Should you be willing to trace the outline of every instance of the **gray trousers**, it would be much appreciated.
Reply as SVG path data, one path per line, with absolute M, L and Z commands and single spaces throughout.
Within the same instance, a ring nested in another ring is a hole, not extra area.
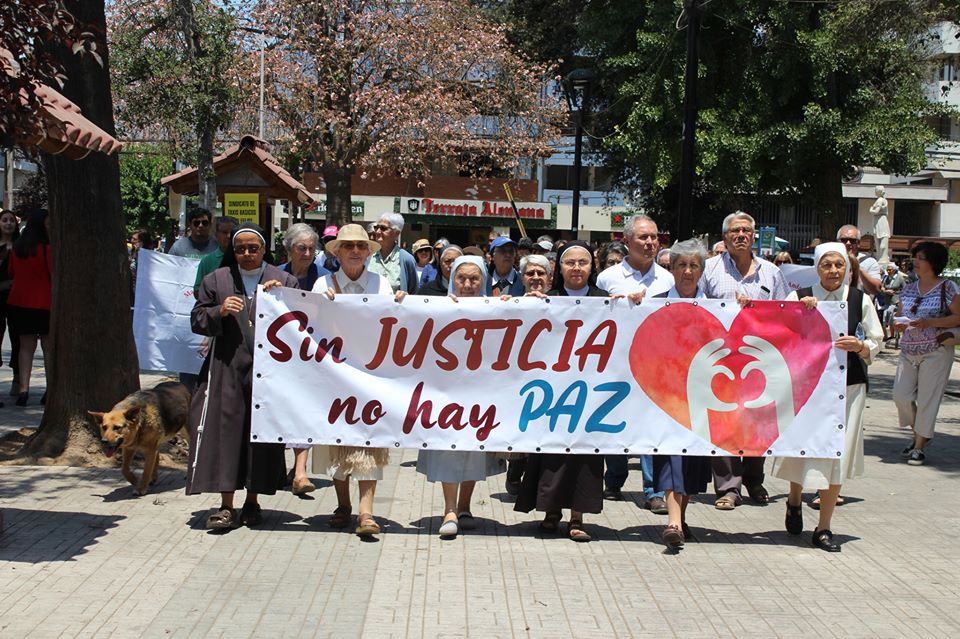
M 761 485 L 764 480 L 764 457 L 719 457 L 712 460 L 715 489 L 718 497 L 731 492 L 739 497 L 742 485 L 752 487 Z
M 894 383 L 893 398 L 898 411 L 900 427 L 912 426 L 916 434 L 928 439 L 933 439 L 936 418 L 954 360 L 954 347 L 941 347 L 934 352 L 921 355 L 908 355 L 901 352 Z

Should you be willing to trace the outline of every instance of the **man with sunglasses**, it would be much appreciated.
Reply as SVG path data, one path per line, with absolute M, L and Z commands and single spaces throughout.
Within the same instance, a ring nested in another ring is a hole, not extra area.
M 383 213 L 373 229 L 374 233 L 371 239 L 380 245 L 380 250 L 375 252 L 371 255 L 368 268 L 372 272 L 385 276 L 395 294 L 399 290 L 403 290 L 410 294 L 414 294 L 419 286 L 419 280 L 416 268 L 416 261 L 412 254 L 400 247 L 399 242 L 400 236 L 405 223 L 403 216 L 397 213 Z
M 187 211 L 187 220 L 188 234 L 176 241 L 169 251 L 170 255 L 195 259 L 199 259 L 208 254 L 215 252 L 219 247 L 217 240 L 211 233 L 211 214 L 206 208 L 194 207 Z
M 847 250 L 852 260 L 857 260 L 859 267 L 859 281 L 854 284 L 857 288 L 874 297 L 880 290 L 882 271 L 880 265 L 875 258 L 866 253 L 860 252 L 861 233 L 855 225 L 844 225 L 838 230 L 837 241 L 843 244 Z

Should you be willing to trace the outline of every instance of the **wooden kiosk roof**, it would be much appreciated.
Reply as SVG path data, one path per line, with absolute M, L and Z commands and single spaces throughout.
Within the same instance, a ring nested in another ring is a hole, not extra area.
M 256 192 L 268 197 L 306 204 L 314 202 L 314 198 L 303 184 L 290 175 L 268 151 L 264 141 L 252 135 L 244 135 L 238 144 L 228 149 L 214 159 L 214 172 L 217 177 L 217 188 L 219 193 L 243 191 Z M 168 187 L 177 193 L 190 195 L 198 192 L 197 168 L 189 168 L 161 179 L 161 184 Z

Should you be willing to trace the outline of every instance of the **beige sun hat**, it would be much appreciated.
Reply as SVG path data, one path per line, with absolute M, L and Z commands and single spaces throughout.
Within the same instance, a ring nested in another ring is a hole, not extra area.
M 379 243 L 370 240 L 366 231 L 363 227 L 357 224 L 348 224 L 341 227 L 338 232 L 335 240 L 329 241 L 326 245 L 326 249 L 331 253 L 336 253 L 340 246 L 340 243 L 344 241 L 353 241 L 358 242 L 363 241 L 367 243 L 371 252 L 379 251 L 381 247 Z

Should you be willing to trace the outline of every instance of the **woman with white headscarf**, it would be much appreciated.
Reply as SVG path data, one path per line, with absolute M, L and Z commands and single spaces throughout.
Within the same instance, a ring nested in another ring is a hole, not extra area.
M 438 532 L 442 538 L 453 538 L 462 530 L 469 530 L 476 527 L 470 503 L 477 481 L 505 471 L 505 463 L 493 454 L 481 451 L 421 450 L 418 455 L 417 471 L 425 476 L 430 483 L 442 483 L 444 503 L 443 520 Z M 483 297 L 486 284 L 486 265 L 481 257 L 464 255 L 457 258 L 451 267 L 448 290 L 448 295 L 456 301 L 460 298 L 473 297 Z
M 862 418 L 867 389 L 867 366 L 879 351 L 883 336 L 883 330 L 872 301 L 859 290 L 846 284 L 850 270 L 849 256 L 843 245 L 835 242 L 818 245 L 815 250 L 815 265 L 821 282 L 810 287 L 790 293 L 786 300 L 803 302 L 810 308 L 814 308 L 818 301 L 846 301 L 848 305 L 848 331 L 834 342 L 835 347 L 847 352 L 846 377 L 846 429 L 843 455 L 838 459 L 786 458 L 774 460 L 773 475 L 790 482 L 785 523 L 788 533 L 799 535 L 802 531 L 802 489 L 809 488 L 820 490 L 820 508 L 818 525 L 814 530 L 812 542 L 814 546 L 829 552 L 840 552 L 840 546 L 834 542 L 830 526 L 843 480 L 863 475 L 863 441 Z

